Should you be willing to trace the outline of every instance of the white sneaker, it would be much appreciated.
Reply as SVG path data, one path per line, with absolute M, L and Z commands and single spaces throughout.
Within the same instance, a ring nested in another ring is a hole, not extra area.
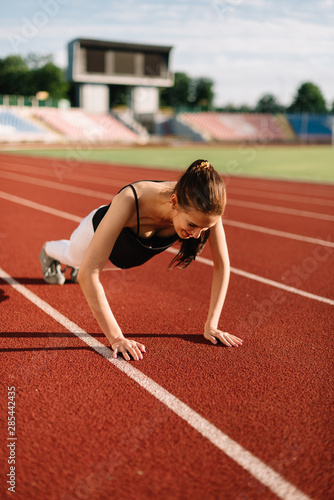
M 79 268 L 72 268 L 71 275 L 71 280 L 72 282 L 77 284 L 78 282 L 77 277 L 79 270 Z
M 46 254 L 45 249 L 45 245 L 44 245 L 39 256 L 41 264 L 43 274 L 43 278 L 46 283 L 51 284 L 58 284 L 62 285 L 65 281 L 65 277 L 61 270 L 61 267 L 59 261 L 53 259 Z

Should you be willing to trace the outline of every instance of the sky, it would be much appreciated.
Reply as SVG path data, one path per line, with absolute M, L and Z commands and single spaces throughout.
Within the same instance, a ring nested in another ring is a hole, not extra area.
M 116 0 L 18 0 L 2 1 L 0 23 L 0 59 L 13 54 L 24 56 L 31 52 L 43 55 L 52 54 L 56 64 L 65 68 L 67 64 L 67 43 L 76 38 L 87 38 L 114 41 L 172 46 L 170 67 L 173 72 L 184 72 L 193 78 L 202 77 L 210 78 L 214 82 L 215 104 L 219 106 L 246 104 L 252 106 L 266 93 L 272 93 L 282 105 L 290 105 L 301 83 L 311 82 L 319 86 L 329 106 L 334 102 L 334 0 Z

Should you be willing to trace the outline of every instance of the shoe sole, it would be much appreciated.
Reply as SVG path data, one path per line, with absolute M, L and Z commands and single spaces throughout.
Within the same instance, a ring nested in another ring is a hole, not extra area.
M 58 264 L 55 264 L 61 266 L 58 262 L 51 258 L 46 255 L 45 249 L 45 245 L 44 245 L 40 253 L 39 257 L 42 269 L 43 277 L 44 281 L 48 284 L 54 284 L 63 285 L 65 282 L 65 277 L 61 272 L 56 274 L 53 274 L 48 276 L 47 273 L 53 262 L 55 262 Z

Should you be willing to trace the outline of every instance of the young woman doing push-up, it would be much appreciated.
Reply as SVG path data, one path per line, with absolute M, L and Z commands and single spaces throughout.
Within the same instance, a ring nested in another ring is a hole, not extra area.
M 142 359 L 146 348 L 141 343 L 125 338 L 111 310 L 100 280 L 101 273 L 108 259 L 118 268 L 125 269 L 141 265 L 156 255 L 167 249 L 177 241 L 181 242 L 181 248 L 170 264 L 170 268 L 175 267 L 185 268 L 194 260 L 208 240 L 210 246 L 214 267 L 209 310 L 204 327 L 204 337 L 215 345 L 219 341 L 228 346 L 242 346 L 242 340 L 217 328 L 227 290 L 230 271 L 227 246 L 222 221 L 222 216 L 226 202 L 226 195 L 223 180 L 210 163 L 204 160 L 196 160 L 185 172 L 178 181 L 141 181 L 125 186 L 114 198 L 110 205 L 100 207 L 89 214 L 71 235 L 70 240 L 50 241 L 44 244 L 40 256 L 44 280 L 52 284 L 64 284 L 65 277 L 60 267 L 60 262 L 72 268 L 72 280 L 79 282 L 91 310 L 111 345 L 115 359 L 120 352 L 126 359 Z

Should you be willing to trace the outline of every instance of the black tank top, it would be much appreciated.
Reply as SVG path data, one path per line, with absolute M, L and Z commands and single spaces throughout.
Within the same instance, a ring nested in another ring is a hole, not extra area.
M 137 214 L 137 232 L 135 233 L 128 227 L 123 228 L 116 241 L 108 259 L 116 266 L 123 269 L 139 266 L 146 262 L 156 255 L 164 251 L 176 242 L 179 238 L 177 234 L 167 237 L 162 237 L 154 235 L 148 238 L 143 238 L 139 237 L 140 222 L 139 221 L 139 209 L 137 193 L 133 185 L 129 184 L 121 189 L 120 192 L 127 187 L 131 187 L 135 198 Z M 100 207 L 95 213 L 92 221 L 95 232 L 111 204 Z M 150 181 L 153 182 L 164 182 L 162 181 Z

